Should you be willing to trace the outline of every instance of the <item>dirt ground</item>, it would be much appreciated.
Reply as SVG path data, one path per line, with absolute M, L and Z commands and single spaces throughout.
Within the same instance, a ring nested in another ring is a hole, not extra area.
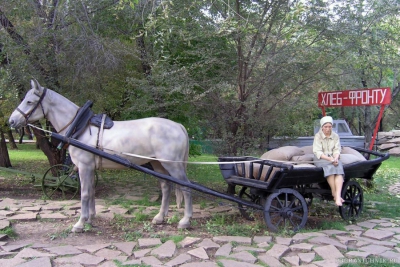
M 76 245 L 77 239 L 81 245 L 122 242 L 130 241 L 136 234 L 143 238 L 150 237 L 162 232 L 162 236 L 173 236 L 183 234 L 176 227 L 177 223 L 173 224 L 151 225 L 151 229 L 142 230 L 143 222 L 139 225 L 131 224 L 127 221 L 123 220 L 113 220 L 96 217 L 92 227 L 88 227 L 83 233 L 71 233 L 72 226 L 77 222 L 78 218 L 71 218 L 66 220 L 58 221 L 39 220 L 24 222 L 13 222 L 12 227 L 17 235 L 11 238 L 13 244 L 26 244 L 41 243 L 46 244 L 50 243 L 55 244 L 67 244 Z M 43 193 L 40 187 L 35 187 L 25 176 L 13 181 L 0 177 L 0 198 L 22 199 L 42 199 Z M 203 231 L 201 226 L 205 223 L 205 219 L 198 219 L 196 224 L 198 227 L 194 226 L 183 233 L 199 237 L 212 237 L 209 233 Z M 99 184 L 96 188 L 96 198 L 105 198 L 108 194 L 114 190 L 112 187 Z M 86 238 L 76 238 L 83 235 Z M 133 230 L 132 226 L 139 227 Z M 79 200 L 79 197 L 74 198 Z M 149 219 L 149 225 L 151 220 Z
M 178 231 L 175 224 L 151 225 L 151 230 L 143 229 L 144 223 L 131 225 L 128 221 L 118 220 L 111 220 L 97 217 L 92 228 L 88 228 L 82 233 L 71 233 L 70 230 L 77 221 L 77 218 L 71 218 L 67 220 L 57 221 L 48 221 L 40 220 L 25 222 L 13 222 L 12 227 L 18 236 L 12 238 L 14 244 L 29 244 L 38 243 L 60 245 L 76 245 L 76 241 L 81 245 L 121 242 L 130 241 L 139 235 L 140 238 L 153 237 L 158 234 L 165 236 L 187 235 L 205 238 L 213 235 L 208 232 L 205 226 L 209 218 L 197 218 L 188 231 Z M 0 194 L 1 198 L 23 199 L 42 199 L 43 193 L 40 188 L 36 188 L 25 178 L 12 182 L 8 179 L 0 179 Z M 326 203 L 326 209 L 316 208 L 312 209 L 306 225 L 306 229 L 312 229 L 319 228 L 324 221 L 341 220 L 338 212 L 332 211 L 332 203 Z M 113 191 L 113 189 L 100 184 L 96 189 L 96 198 L 106 198 L 108 193 Z M 260 222 L 251 222 L 246 220 L 239 215 L 232 218 L 238 225 L 247 224 L 256 224 Z M 201 203 L 201 195 L 194 195 L 193 203 Z M 264 221 L 261 214 L 258 219 Z M 76 238 L 83 235 L 86 238 Z M 150 218 L 148 224 L 152 221 Z M 266 226 L 263 231 L 267 230 Z M 235 206 L 236 204 L 230 203 Z

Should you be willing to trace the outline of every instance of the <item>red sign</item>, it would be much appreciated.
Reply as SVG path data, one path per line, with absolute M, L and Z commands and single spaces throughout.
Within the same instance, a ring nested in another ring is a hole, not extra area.
M 390 104 L 391 100 L 391 91 L 389 87 L 384 88 L 362 89 L 355 90 L 339 91 L 326 92 L 322 92 L 318 93 L 318 107 L 329 107 L 352 106 L 377 105 L 385 105 Z

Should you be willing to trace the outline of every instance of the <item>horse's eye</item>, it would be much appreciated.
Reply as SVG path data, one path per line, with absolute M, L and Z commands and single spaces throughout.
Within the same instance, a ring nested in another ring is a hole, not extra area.
M 27 104 L 30 105 L 33 103 L 31 101 L 27 101 Z

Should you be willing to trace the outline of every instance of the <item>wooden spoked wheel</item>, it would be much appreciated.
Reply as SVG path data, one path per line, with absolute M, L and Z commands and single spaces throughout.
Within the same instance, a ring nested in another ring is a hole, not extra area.
M 363 209 L 363 191 L 361 187 L 358 182 L 349 180 L 344 184 L 342 189 L 341 196 L 344 202 L 340 208 L 339 206 L 339 211 L 342 218 L 347 221 L 353 220 L 359 217 Z
M 239 193 L 239 198 L 240 198 L 247 201 L 253 202 L 253 203 L 262 205 L 263 199 L 264 199 L 262 196 L 252 193 L 250 188 L 246 187 L 242 187 Z M 255 217 L 255 210 L 239 203 L 238 205 L 239 207 L 240 214 L 246 219 L 252 221 L 254 221 Z
M 307 204 L 304 198 L 300 193 L 295 190 L 289 188 L 285 188 L 278 191 L 269 195 L 264 206 L 264 219 L 269 229 L 274 232 L 277 232 L 281 230 L 298 231 L 304 227 L 307 221 L 308 215 L 308 209 Z
M 78 172 L 74 170 L 74 165 L 68 165 L 58 164 L 60 165 L 55 165 L 48 169 L 44 175 L 42 181 L 42 189 L 46 198 L 51 199 L 56 199 L 63 200 L 72 199 L 76 196 L 79 191 L 80 187 L 80 181 L 79 177 Z

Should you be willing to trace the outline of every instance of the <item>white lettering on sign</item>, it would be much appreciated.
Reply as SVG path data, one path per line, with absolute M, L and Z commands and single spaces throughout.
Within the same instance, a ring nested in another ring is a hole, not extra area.
M 321 98 L 320 99 L 320 106 L 347 106 L 370 105 L 378 105 L 384 103 L 388 88 L 376 88 L 378 89 L 358 90 L 344 91 L 328 92 L 320 93 Z
M 342 98 L 341 96 L 342 92 L 331 92 L 333 93 L 328 93 L 322 94 L 322 100 L 321 105 L 325 106 L 329 105 L 330 106 L 342 105 Z
M 374 104 L 382 104 L 386 94 L 386 90 L 382 89 L 371 89 L 373 90 L 357 91 L 350 91 L 349 94 L 349 99 L 351 100 L 351 104 L 353 105 L 357 105 L 359 104 L 363 105 Z

